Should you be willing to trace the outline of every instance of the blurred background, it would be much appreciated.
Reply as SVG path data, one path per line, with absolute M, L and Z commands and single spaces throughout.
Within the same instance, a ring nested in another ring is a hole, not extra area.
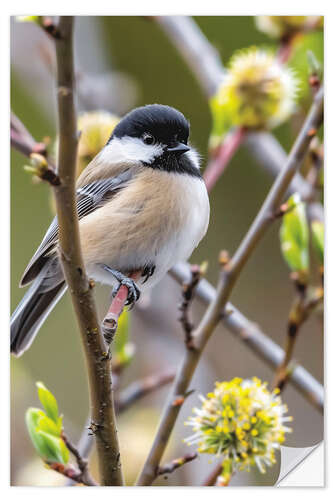
M 156 102 L 173 106 L 181 110 L 191 123 L 191 140 L 206 162 L 211 119 L 207 101 L 192 73 L 158 25 L 149 19 L 137 17 L 76 17 L 75 47 L 80 93 L 78 101 L 78 111 L 101 109 L 121 115 L 136 106 Z M 68 434 L 75 440 L 79 438 L 87 416 L 88 398 L 84 363 L 78 334 L 69 297 L 66 295 L 46 321 L 32 347 L 24 356 L 11 362 L 11 403 L 12 485 L 64 484 L 62 477 L 51 471 L 47 471 L 33 449 L 24 422 L 24 414 L 27 406 L 39 406 L 34 382 L 41 380 L 56 395 Z M 272 182 L 272 176 L 256 164 L 245 148 L 241 148 L 232 160 L 225 173 L 211 194 L 211 218 L 208 234 L 190 259 L 193 264 L 209 260 L 207 278 L 215 285 L 218 268 L 217 260 L 220 249 L 233 253 L 261 205 Z M 35 24 L 11 22 L 11 107 L 39 142 L 46 137 L 55 138 L 56 124 L 52 42 Z M 232 302 L 278 344 L 284 346 L 287 316 L 294 295 L 288 269 L 281 257 L 278 234 L 279 222 L 270 228 L 245 268 L 231 298 Z M 181 289 L 170 277 L 166 277 L 150 296 L 146 296 L 132 313 L 131 340 L 136 346 L 135 358 L 121 376 L 120 387 L 124 387 L 134 380 L 161 370 L 176 367 L 184 352 L 183 334 L 177 320 Z M 34 183 L 21 166 L 28 162 L 22 155 L 12 150 L 11 177 L 11 298 L 13 311 L 26 290 L 18 289 L 20 277 L 43 236 L 53 216 L 49 188 L 45 183 Z M 172 459 L 192 450 L 181 441 L 192 432 L 184 426 L 184 421 L 198 402 L 198 394 L 210 392 L 216 380 L 228 380 L 236 376 L 247 378 L 255 376 L 270 383 L 274 372 L 220 325 L 210 340 L 191 385 L 195 391 L 184 404 L 164 460 Z M 165 387 L 140 401 L 119 416 L 119 437 L 126 478 L 130 485 L 135 479 L 150 448 L 168 388 Z M 195 17 L 197 23 L 226 63 L 235 50 L 253 45 L 274 46 L 274 41 L 256 29 L 253 17 L 216 17 Z M 289 384 L 282 396 L 294 418 L 293 431 L 285 445 L 301 447 L 313 445 L 322 439 L 323 425 L 322 416 Z M 322 382 L 323 370 L 323 343 L 320 320 L 313 316 L 302 328 L 295 350 L 295 358 L 308 369 L 313 376 Z M 208 458 L 202 455 L 199 459 L 171 474 L 167 480 L 160 478 L 155 484 L 170 485 L 199 484 L 212 468 Z M 290 149 L 309 102 L 304 98 L 294 118 L 273 132 L 286 150 Z M 264 475 L 256 472 L 237 474 L 230 484 L 274 484 L 280 472 L 279 464 Z M 99 313 L 102 319 L 109 304 L 109 289 L 97 285 L 96 290 Z M 322 32 L 313 35 L 312 43 L 322 52 Z M 195 320 L 200 319 L 204 308 L 195 301 L 193 308 Z M 92 471 L 97 473 L 94 457 Z

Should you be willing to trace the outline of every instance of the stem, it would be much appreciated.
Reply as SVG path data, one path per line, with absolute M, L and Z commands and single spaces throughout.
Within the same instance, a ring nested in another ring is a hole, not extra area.
M 219 147 L 217 153 L 208 164 L 206 168 L 203 176 L 205 181 L 208 192 L 214 187 L 219 178 L 222 174 L 238 148 L 242 143 L 246 136 L 246 128 L 238 127 L 229 133 L 223 142 Z
M 82 483 L 88 486 L 96 486 L 98 485 L 91 476 L 89 471 L 87 459 L 83 457 L 80 453 L 78 448 L 72 443 L 66 435 L 62 431 L 62 438 L 70 452 L 74 455 L 75 458 L 80 471 L 80 479 Z M 70 479 L 78 481 L 78 477 L 77 479 L 72 478 Z
M 196 350 L 187 351 L 177 374 L 169 399 L 167 403 L 152 447 L 137 483 L 141 486 L 150 485 L 154 477 L 154 473 L 160 462 L 180 410 L 179 406 L 173 407 L 172 403 L 176 396 L 184 395 L 188 387 L 205 346 L 219 321 L 222 312 L 225 308 L 227 301 L 244 266 L 267 229 L 274 220 L 274 215 L 282 201 L 284 195 L 295 173 L 301 164 L 313 135 L 322 122 L 323 116 L 323 93 L 322 88 L 315 97 L 313 105 L 289 155 L 286 163 L 280 174 L 275 181 L 269 193 L 258 214 L 233 257 L 223 269 L 218 285 L 216 298 L 209 306 L 199 325 L 193 333 Z
M 99 469 L 102 485 L 123 485 L 123 478 L 121 468 L 112 390 L 111 369 L 110 361 L 103 359 L 105 345 L 100 330 L 93 296 L 89 281 L 85 271 L 80 244 L 76 200 L 75 182 L 76 150 L 77 146 L 76 119 L 74 98 L 73 35 L 73 18 L 69 16 L 60 16 L 59 29 L 61 37 L 55 40 L 57 67 L 57 92 L 59 127 L 59 155 L 58 174 L 61 182 L 60 186 L 54 187 L 59 227 L 59 236 L 60 252 L 64 273 L 70 292 L 79 327 L 84 350 L 88 374 L 92 423 L 96 440 Z
M 222 464 L 218 464 L 220 465 L 217 465 L 206 479 L 202 484 L 202 486 L 215 486 L 218 476 L 221 474 L 222 470 Z
M 190 453 L 178 458 L 173 460 L 169 463 L 163 465 L 159 467 L 158 468 L 156 472 L 156 478 L 160 475 L 164 475 L 172 473 L 175 470 L 192 461 L 198 457 L 197 453 Z
M 305 298 L 304 295 L 299 292 L 290 310 L 287 329 L 287 333 L 284 357 L 281 363 L 277 368 L 273 382 L 273 388 L 279 388 L 281 392 L 285 387 L 292 371 L 290 368 L 293 364 L 291 362 L 297 338 L 301 327 L 306 321 L 311 313 L 323 299 L 323 291 L 321 287 L 317 291 L 316 295 L 312 298 Z

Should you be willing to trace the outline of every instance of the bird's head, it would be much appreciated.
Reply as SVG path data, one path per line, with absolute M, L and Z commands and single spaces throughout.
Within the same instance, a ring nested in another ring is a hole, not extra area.
M 198 156 L 193 148 L 188 145 L 189 131 L 189 123 L 181 112 L 169 106 L 156 104 L 152 104 L 137 108 L 125 115 L 115 128 L 106 146 L 111 159 L 111 153 L 120 157 L 122 161 L 139 162 L 146 166 L 162 170 L 181 172 L 185 169 L 193 170 L 193 175 L 199 175 L 199 167 Z

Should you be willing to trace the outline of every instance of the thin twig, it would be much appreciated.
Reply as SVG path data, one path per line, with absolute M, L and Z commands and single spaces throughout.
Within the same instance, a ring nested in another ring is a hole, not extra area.
M 169 399 L 165 407 L 153 445 L 136 484 L 143 486 L 151 484 L 156 468 L 159 464 L 178 415 L 180 408 L 172 405 L 174 398 L 185 393 L 189 385 L 204 348 L 219 321 L 221 314 L 225 309 L 227 301 L 244 266 L 266 231 L 275 219 L 274 215 L 280 205 L 294 175 L 302 163 L 314 131 L 321 125 L 323 117 L 323 90 L 321 89 L 315 97 L 313 105 L 288 157 L 287 161 L 280 174 L 275 181 L 269 193 L 258 214 L 234 255 L 224 268 L 220 276 L 215 300 L 210 304 L 199 325 L 193 333 L 196 350 L 187 350 L 173 385 Z
M 169 474 L 173 472 L 177 469 L 190 462 L 197 458 L 197 453 L 190 453 L 183 456 L 173 460 L 170 462 L 166 464 L 159 466 L 156 471 L 156 477 L 163 475 Z
M 117 410 L 120 412 L 126 411 L 125 410 L 138 400 L 156 390 L 172 382 L 175 377 L 175 372 L 172 370 L 167 370 L 167 371 L 158 373 L 154 373 L 150 375 L 132 383 L 130 385 L 120 392 L 115 402 Z
M 88 463 L 87 459 L 83 457 L 80 453 L 78 448 L 72 443 L 64 432 L 62 432 L 62 438 L 70 452 L 73 454 L 77 462 L 78 467 L 81 475 L 77 475 L 75 480 L 72 476 L 71 479 L 89 486 L 96 486 L 98 485 L 91 476 L 89 470 Z
M 56 462 L 48 463 L 47 462 L 47 466 L 51 469 L 63 475 L 67 478 L 72 482 L 83 484 L 87 486 L 99 486 L 91 477 L 85 477 L 83 473 L 78 469 L 71 464 L 64 465 L 60 463 Z
M 278 388 L 281 392 L 284 389 L 292 371 L 289 366 L 292 366 L 292 358 L 297 338 L 301 327 L 306 321 L 312 312 L 323 300 L 323 291 L 320 286 L 311 297 L 307 297 L 302 293 L 298 293 L 291 308 L 288 321 L 285 351 L 284 357 L 281 363 L 277 368 L 272 385 L 274 388 Z
M 245 139 L 247 132 L 245 128 L 241 127 L 237 127 L 226 136 L 222 143 L 217 149 L 217 151 L 206 167 L 203 177 L 208 191 L 211 191 L 222 174 L 233 156 Z
M 73 33 L 73 18 L 69 16 L 61 16 L 59 23 L 61 37 L 55 40 L 57 67 L 57 93 L 59 124 L 59 137 L 58 174 L 61 182 L 60 186 L 54 187 L 59 227 L 59 234 L 60 254 L 67 283 L 68 283 L 79 327 L 87 364 L 89 384 L 92 424 L 93 432 L 96 438 L 97 453 L 101 480 L 102 485 L 123 485 L 123 479 L 121 467 L 112 390 L 111 367 L 110 361 L 103 359 L 105 347 L 98 320 L 91 286 L 85 271 L 80 244 L 75 188 L 76 168 L 76 148 L 77 144 L 76 121 L 74 102 L 74 74 L 72 37 Z
M 15 149 L 20 152 L 24 155 L 28 157 L 34 153 L 40 154 L 46 158 L 47 156 L 47 149 L 46 145 L 42 142 L 38 143 L 34 139 L 23 124 L 15 114 L 11 111 L 10 126 L 10 132 L 11 146 Z M 53 167 L 52 163 L 50 166 Z
M 218 476 L 221 474 L 222 470 L 222 464 L 218 464 L 208 476 L 204 481 L 202 484 L 202 486 L 215 486 Z

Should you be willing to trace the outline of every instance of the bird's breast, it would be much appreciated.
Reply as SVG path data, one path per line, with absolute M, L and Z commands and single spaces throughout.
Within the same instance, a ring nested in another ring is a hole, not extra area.
M 145 167 L 130 181 L 128 185 L 104 205 L 83 219 L 80 227 L 83 251 L 87 264 L 101 261 L 120 270 L 139 268 L 148 263 L 156 264 L 161 272 L 166 272 L 177 261 L 187 259 L 206 233 L 209 217 L 209 203 L 206 188 L 201 178 L 155 170 Z

